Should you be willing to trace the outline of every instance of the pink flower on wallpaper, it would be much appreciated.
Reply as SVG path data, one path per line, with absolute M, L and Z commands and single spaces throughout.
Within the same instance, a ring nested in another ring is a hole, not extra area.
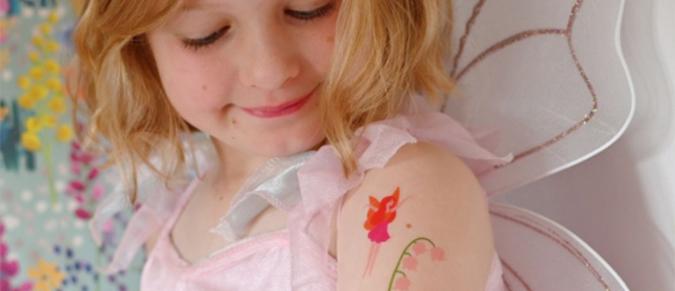
M 96 184 L 92 189 L 92 197 L 96 200 L 100 200 L 103 196 L 104 188 L 100 184 Z
M 81 171 L 81 166 L 79 162 L 77 162 L 73 161 L 71 164 L 71 172 L 72 172 L 77 175 L 79 175 Z
M 82 182 L 78 181 L 72 181 L 69 185 L 70 188 L 76 191 L 83 191 L 87 188 L 86 187 Z
M 6 279 L 0 279 L 0 290 L 23 291 L 30 291 L 34 288 L 32 288 L 32 284 L 28 282 L 23 284 L 17 288 L 12 288 L 10 282 Z
M 33 286 L 32 283 L 28 282 L 27 282 L 25 283 L 24 283 L 20 286 L 17 288 L 13 290 L 17 291 L 31 291 L 33 290 Z
M 5 14 L 9 13 L 10 7 L 10 5 L 9 0 L 0 0 L 0 12 L 4 13 Z
M 0 290 L 25 291 L 29 291 L 32 289 L 32 285 L 29 281 L 22 284 L 18 287 L 12 287 L 11 280 L 18 275 L 20 268 L 19 262 L 15 260 L 10 260 L 6 257 L 9 251 L 9 247 L 6 242 L 2 239 L 4 235 L 5 229 L 4 225 L 0 220 Z
M 85 152 L 76 141 L 71 144 L 71 152 L 70 156 L 71 162 L 71 170 L 73 177 L 67 187 L 67 192 L 78 204 L 78 208 L 74 211 L 74 215 L 79 219 L 84 220 L 89 220 L 92 216 L 97 203 L 103 198 L 104 192 L 104 188 L 100 184 L 96 183 L 96 179 L 100 176 L 100 170 L 95 166 L 94 162 L 95 156 L 89 153 Z
M 83 154 L 79 156 L 79 159 L 82 163 L 87 164 L 91 163 L 95 157 L 92 155 L 87 153 L 83 153 Z
M 99 172 L 100 171 L 96 168 L 92 168 L 88 175 L 88 180 L 92 180 L 94 179 L 98 176 Z
M 6 243 L 0 242 L 0 257 L 6 257 L 8 253 L 8 247 Z
M 75 216 L 83 220 L 88 220 L 92 217 L 92 213 L 91 212 L 81 208 L 79 208 L 75 210 Z
M 6 262 L 2 262 L 0 265 L 0 272 L 7 276 L 13 276 L 17 275 L 19 269 L 19 265 L 17 261 L 10 261 Z
M 105 221 L 102 228 L 104 233 L 112 233 L 114 230 L 114 224 L 112 220 L 109 220 Z

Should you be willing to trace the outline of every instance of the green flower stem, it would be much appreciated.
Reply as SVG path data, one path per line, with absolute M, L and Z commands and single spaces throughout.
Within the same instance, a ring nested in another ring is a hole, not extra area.
M 56 204 L 58 197 L 55 185 L 54 173 L 53 168 L 53 159 L 52 155 L 53 147 L 52 142 L 49 138 L 46 143 L 45 154 L 47 171 L 48 185 L 52 204 Z
M 400 265 L 405 255 L 410 255 L 412 254 L 408 252 L 408 249 L 420 240 L 429 242 L 432 246 L 433 247 L 435 247 L 435 244 L 429 239 L 425 237 L 418 237 L 410 242 L 404 249 L 397 262 L 396 267 L 390 278 L 388 288 L 387 290 L 390 291 L 392 290 L 395 277 L 398 272 L 404 276 L 408 276 L 405 273 L 399 270 Z
M 98 247 L 96 253 L 95 261 L 97 266 L 100 266 L 101 252 L 101 247 Z M 100 291 L 101 287 L 101 276 L 99 276 L 99 280 L 97 280 L 96 285 L 95 291 Z M 100 274 L 101 273 L 97 271 L 97 273 L 98 273 Z

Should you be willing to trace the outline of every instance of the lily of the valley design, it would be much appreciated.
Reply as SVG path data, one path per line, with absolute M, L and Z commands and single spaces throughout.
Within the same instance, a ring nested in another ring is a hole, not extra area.
M 418 237 L 413 240 L 405 247 L 398 260 L 395 268 L 390 278 L 387 291 L 396 290 L 407 291 L 412 284 L 411 280 L 408 278 L 408 274 L 417 270 L 417 267 L 420 259 L 427 253 L 430 255 L 432 262 L 439 262 L 445 260 L 445 251 L 434 243 L 431 239 L 424 237 Z

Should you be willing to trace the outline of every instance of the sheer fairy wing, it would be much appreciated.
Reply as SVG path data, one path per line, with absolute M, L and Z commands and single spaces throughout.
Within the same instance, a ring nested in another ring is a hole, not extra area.
M 497 249 L 502 263 L 503 279 L 509 290 L 548 290 L 552 291 L 575 290 L 581 291 L 600 290 L 628 290 L 627 286 L 605 261 L 585 243 L 574 234 L 553 221 L 533 212 L 518 207 L 492 202 L 490 206 L 491 221 L 495 229 L 494 234 Z
M 510 163 L 496 167 L 480 175 L 481 182 L 489 194 L 505 192 L 555 173 L 585 160 L 609 146 L 621 135 L 632 117 L 634 102 L 633 90 L 618 43 L 619 27 L 623 1 L 558 0 L 554 1 L 509 1 L 459 0 L 454 2 L 453 57 L 450 61 L 450 70 L 457 82 L 457 88 L 444 106 L 443 111 L 457 119 L 476 135 L 484 146 L 499 155 L 511 153 L 515 156 Z

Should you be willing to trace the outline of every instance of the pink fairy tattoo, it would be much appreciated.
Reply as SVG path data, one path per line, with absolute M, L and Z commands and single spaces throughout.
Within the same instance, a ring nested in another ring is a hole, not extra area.
M 409 272 L 416 271 L 419 260 L 424 254 L 428 252 L 433 262 L 445 261 L 445 253 L 443 249 L 436 246 L 432 240 L 424 237 L 418 237 L 409 243 L 403 251 L 398 261 L 393 273 L 390 278 L 387 291 L 397 290 L 406 291 L 409 289 L 412 283 L 408 276 L 404 270 Z
M 367 218 L 364 224 L 364 228 L 368 231 L 368 237 L 371 241 L 371 246 L 366 267 L 362 276 L 370 275 L 372 271 L 379 249 L 381 243 L 386 242 L 390 237 L 388 230 L 388 226 L 396 217 L 396 210 L 399 203 L 400 189 L 397 187 L 394 193 L 379 200 L 372 196 L 369 197 L 370 201 L 370 207 L 367 214 Z

